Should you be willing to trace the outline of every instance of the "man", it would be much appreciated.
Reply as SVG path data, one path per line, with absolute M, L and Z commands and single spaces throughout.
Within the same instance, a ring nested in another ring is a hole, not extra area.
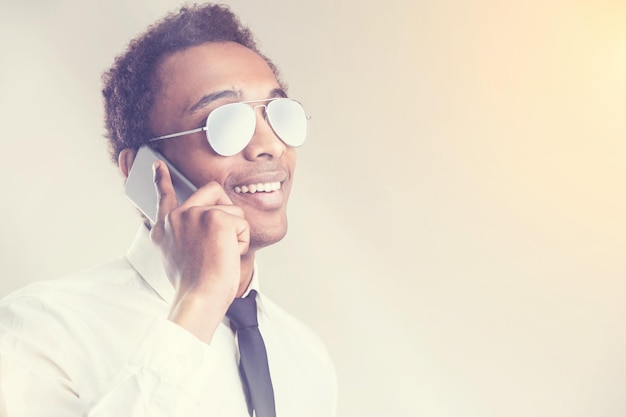
M 258 291 L 259 274 L 255 265 L 255 251 L 279 241 L 287 231 L 286 206 L 292 184 L 296 158 L 293 135 L 282 123 L 291 113 L 280 113 L 280 106 L 299 108 L 287 95 L 274 65 L 258 51 L 250 33 L 225 6 L 203 5 L 186 7 L 151 26 L 147 32 L 133 41 L 104 77 L 106 124 L 112 152 L 124 176 L 128 177 L 140 146 L 147 145 L 157 150 L 198 188 L 186 201 L 178 202 L 167 164 L 162 160 L 154 163 L 154 183 L 158 197 L 155 222 L 145 221 L 125 259 L 65 279 L 36 284 L 8 296 L 0 305 L 0 414 L 4 416 L 267 416 L 322 416 L 335 414 L 335 373 L 326 352 L 317 337 Z M 243 301 L 259 326 L 241 324 L 233 313 Z M 236 152 L 223 150 L 235 136 L 243 141 Z M 247 137 L 239 131 L 243 122 L 253 126 Z

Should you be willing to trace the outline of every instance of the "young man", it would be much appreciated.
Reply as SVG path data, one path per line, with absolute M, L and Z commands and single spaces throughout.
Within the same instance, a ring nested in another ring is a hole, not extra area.
M 298 102 L 288 98 L 274 65 L 258 51 L 250 33 L 225 6 L 205 5 L 184 8 L 152 26 L 146 33 L 133 41 L 103 78 L 107 129 L 113 155 L 127 178 L 139 149 L 146 145 L 156 149 L 198 189 L 179 205 L 166 162 L 154 162 L 154 184 L 158 198 L 155 222 L 145 221 L 126 257 L 110 264 L 63 280 L 39 283 L 11 295 L 0 303 L 0 416 L 251 416 L 334 416 L 336 388 L 333 367 L 321 342 L 305 327 L 259 293 L 255 251 L 279 241 L 287 231 L 286 206 L 292 184 L 296 159 L 295 147 L 303 141 L 306 117 Z M 254 317 L 238 318 L 237 304 Z

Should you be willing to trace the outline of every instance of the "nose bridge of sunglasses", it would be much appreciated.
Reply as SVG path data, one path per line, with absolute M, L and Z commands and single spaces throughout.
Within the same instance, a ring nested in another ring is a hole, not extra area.
M 269 105 L 266 103 L 262 104 L 253 105 L 252 108 L 254 114 L 255 120 L 255 130 L 259 128 L 259 123 L 262 119 L 273 132 L 270 119 L 269 119 L 267 110 Z M 259 109 L 260 107 L 260 111 L 256 111 Z
M 263 119 L 267 120 L 267 104 L 256 104 L 258 105 L 253 105 L 252 108 L 256 118 L 258 114 L 257 110 L 258 108 L 262 108 L 260 112 L 260 114 L 263 118 Z
M 284 137 L 276 130 L 275 124 L 273 118 L 271 102 L 270 103 L 260 104 L 252 106 L 255 116 L 255 135 L 260 134 L 264 137 L 271 137 L 281 143 L 287 144 Z M 262 108 L 259 113 L 257 110 L 260 106 Z

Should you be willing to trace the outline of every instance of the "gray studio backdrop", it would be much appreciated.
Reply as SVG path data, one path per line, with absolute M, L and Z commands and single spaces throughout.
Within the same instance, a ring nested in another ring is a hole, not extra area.
M 258 35 L 263 50 L 279 64 L 292 95 L 303 102 L 312 116 L 310 140 L 299 152 L 299 165 L 290 207 L 290 233 L 282 243 L 260 254 L 264 291 L 320 332 L 334 358 L 340 378 L 340 416 L 435 416 L 439 417 L 622 416 L 626 414 L 626 325 L 625 197 L 626 5 L 617 1 L 355 1 L 240 1 L 229 2 Z M 131 37 L 163 13 L 180 5 L 177 1 L 3 0 L 0 6 L 0 186 L 1 204 L 0 254 L 2 295 L 36 280 L 51 279 L 123 256 L 140 222 L 122 192 L 122 179 L 108 159 L 103 137 L 100 76 Z

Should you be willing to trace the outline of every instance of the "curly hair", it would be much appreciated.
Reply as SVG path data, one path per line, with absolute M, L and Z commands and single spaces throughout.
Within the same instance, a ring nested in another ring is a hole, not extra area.
M 148 27 L 147 31 L 130 42 L 125 51 L 115 59 L 113 66 L 103 74 L 103 93 L 105 104 L 105 119 L 106 137 L 109 143 L 110 156 L 116 164 L 119 154 L 123 148 L 137 149 L 154 136 L 150 128 L 148 116 L 160 87 L 157 75 L 159 64 L 168 56 L 178 51 L 208 42 L 221 42 L 230 41 L 238 43 L 256 52 L 266 61 L 280 83 L 279 72 L 275 65 L 259 51 L 251 31 L 241 23 L 239 19 L 227 6 L 211 4 L 196 4 L 184 6 L 178 11 L 169 14 L 159 21 Z

